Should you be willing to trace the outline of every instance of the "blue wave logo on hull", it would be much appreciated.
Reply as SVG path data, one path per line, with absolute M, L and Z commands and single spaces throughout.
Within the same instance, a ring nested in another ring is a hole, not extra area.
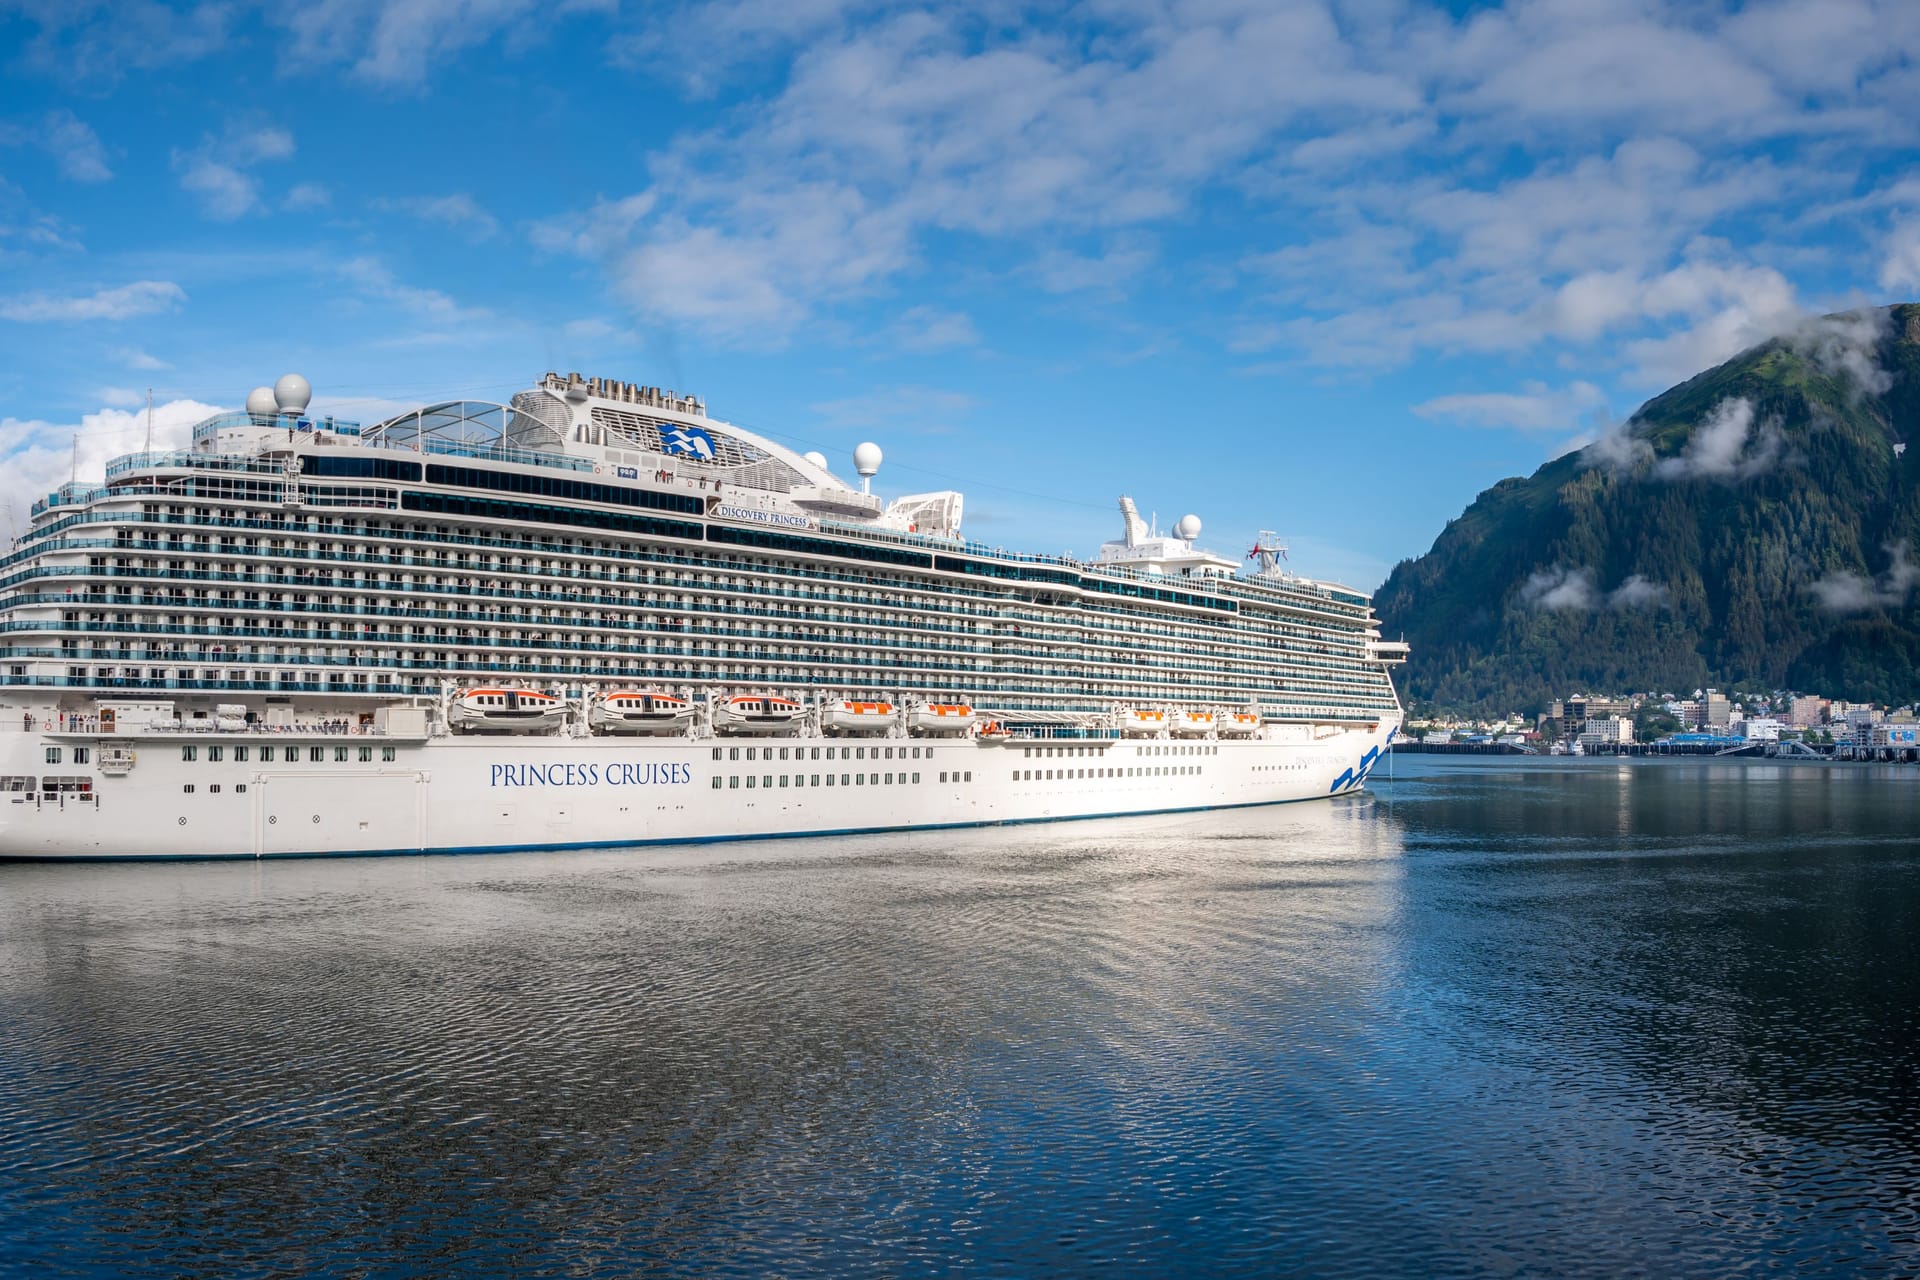
M 1398 725 L 1390 729 L 1386 738 L 1380 746 L 1370 748 L 1360 759 L 1355 767 L 1346 770 L 1335 778 L 1329 788 L 1329 795 L 1343 790 L 1357 788 L 1364 783 L 1397 734 Z
M 705 461 L 713 461 L 716 456 L 715 446 L 710 436 L 701 428 L 689 426 L 678 426 L 662 433 L 663 451 L 670 455 L 688 456 Z

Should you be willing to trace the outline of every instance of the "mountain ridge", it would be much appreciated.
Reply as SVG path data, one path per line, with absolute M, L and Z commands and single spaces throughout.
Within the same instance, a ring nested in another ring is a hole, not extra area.
M 1483 492 L 1442 531 L 1427 554 L 1399 563 L 1374 598 L 1385 631 L 1412 643 L 1403 690 L 1412 703 L 1465 712 L 1527 709 L 1574 690 L 1689 689 L 1707 684 L 1823 689 L 1837 696 L 1903 701 L 1920 694 L 1920 618 L 1915 615 L 1913 549 L 1920 530 L 1920 453 L 1904 446 L 1920 429 L 1920 305 L 1898 305 L 1812 319 L 1662 393 L 1585 448 L 1549 461 L 1528 477 L 1503 479 Z

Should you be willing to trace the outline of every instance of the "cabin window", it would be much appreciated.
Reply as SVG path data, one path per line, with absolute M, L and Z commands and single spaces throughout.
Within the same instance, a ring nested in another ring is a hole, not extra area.
M 811 785 L 818 788 L 821 784 L 820 775 L 811 775 Z M 831 775 L 829 775 L 829 782 L 831 779 Z
M 884 781 L 886 785 L 893 785 L 894 776 L 890 771 L 884 775 Z
M 221 790 L 221 784 L 211 784 L 208 789 L 210 794 L 218 794 Z
M 183 746 L 181 749 L 181 760 L 184 762 L 191 762 L 197 760 L 197 747 L 193 746 Z
M 921 780 L 920 775 L 917 771 L 912 774 L 912 782 L 915 784 L 919 784 Z
M 358 761 L 363 762 L 372 762 L 372 754 L 373 748 L 370 746 L 362 746 L 357 749 Z
M 757 785 L 757 778 L 753 775 L 746 775 L 746 786 L 750 789 L 754 789 Z
M 236 746 L 234 749 L 234 761 L 243 763 L 248 762 L 250 757 L 250 748 L 246 746 Z
M 62 748 L 56 747 L 46 747 L 44 754 L 45 764 L 60 764 L 62 760 Z M 188 747 L 189 752 L 193 749 Z
M 236 784 L 233 789 L 236 794 L 242 794 L 246 793 L 248 789 L 247 784 L 241 783 L 243 784 Z
M 736 775 L 729 778 L 729 789 L 738 789 L 740 785 L 740 777 Z
M 712 759 L 719 762 L 722 758 L 722 748 L 715 746 L 712 750 Z
M 73 750 L 73 763 L 78 764 L 85 764 L 89 762 L 90 758 L 90 749 L 86 747 L 75 747 Z
M 964 781 L 971 782 L 972 778 L 971 771 L 966 771 L 964 774 Z
M 779 750 L 779 759 L 784 760 L 788 759 L 789 748 L 781 747 Z
M 811 760 L 819 760 L 821 757 L 821 749 L 817 747 L 811 748 Z
M 947 780 L 947 775 L 945 771 L 939 772 L 939 781 L 944 784 Z
M 208 748 L 207 758 L 209 762 L 219 762 L 223 761 L 224 751 L 223 747 L 215 745 Z
M 789 775 L 779 775 L 779 786 L 783 788 L 789 786 Z
M 195 784 L 183 784 L 183 793 L 190 794 L 195 791 Z
M 33 776 L 0 776 L 0 793 L 30 792 L 35 790 L 37 779 Z
M 854 785 L 859 786 L 865 784 L 865 775 L 862 773 L 857 773 L 853 775 Z
M 383 762 L 393 762 L 396 758 L 396 748 L 389 746 L 381 748 L 381 758 Z
M 323 762 L 325 757 L 325 748 L 318 746 L 309 747 L 309 761 L 315 763 Z
M 729 748 L 729 759 L 735 761 L 740 760 L 740 749 L 736 747 Z

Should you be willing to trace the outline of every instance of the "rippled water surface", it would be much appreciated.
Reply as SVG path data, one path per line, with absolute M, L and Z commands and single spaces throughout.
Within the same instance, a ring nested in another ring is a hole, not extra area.
M 903 1274 L 1091 1271 L 1137 1274 L 1912 1274 L 1920 1269 L 1920 850 L 1920 772 L 1889 768 L 1408 760 L 1358 800 L 1141 820 L 631 852 L 255 864 L 0 866 L 0 1270 L 50 1275 Z

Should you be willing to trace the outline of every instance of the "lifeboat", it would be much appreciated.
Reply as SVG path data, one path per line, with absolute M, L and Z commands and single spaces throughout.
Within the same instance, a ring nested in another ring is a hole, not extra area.
M 1257 733 L 1261 718 L 1257 714 L 1243 713 L 1234 713 L 1220 718 L 1218 728 L 1221 736 L 1240 738 L 1252 737 Z
M 799 725 L 805 710 L 798 701 L 772 695 L 750 694 L 726 698 L 716 705 L 713 716 L 713 726 L 716 733 L 739 735 L 768 735 L 785 733 Z
M 616 692 L 605 695 L 594 704 L 590 713 L 590 724 L 595 732 L 606 734 L 682 734 L 694 723 L 694 706 L 688 699 L 660 692 Z
M 1168 728 L 1167 714 L 1161 710 L 1133 708 L 1122 713 L 1121 731 L 1124 736 L 1135 737 L 1157 736 Z
M 889 702 L 841 700 L 823 704 L 821 711 L 821 727 L 823 732 L 830 735 L 875 734 L 884 733 L 894 726 L 894 705 Z
M 1170 718 L 1169 728 L 1172 735 L 1176 737 L 1203 737 L 1213 732 L 1217 724 L 1217 717 L 1211 711 L 1192 710 L 1175 711 Z
M 972 729 L 977 719 L 972 707 L 965 704 L 942 704 L 928 703 L 913 708 L 908 715 L 909 730 L 912 734 L 923 736 L 962 736 Z
M 1014 734 L 1009 729 L 998 721 L 987 721 L 982 727 L 978 736 L 979 740 L 984 743 L 993 744 L 1005 743 L 1011 740 Z
M 453 731 L 463 733 L 509 733 L 520 734 L 550 732 L 566 723 L 567 703 L 556 695 L 537 691 L 496 688 L 472 688 L 458 691 L 448 705 L 448 724 Z

